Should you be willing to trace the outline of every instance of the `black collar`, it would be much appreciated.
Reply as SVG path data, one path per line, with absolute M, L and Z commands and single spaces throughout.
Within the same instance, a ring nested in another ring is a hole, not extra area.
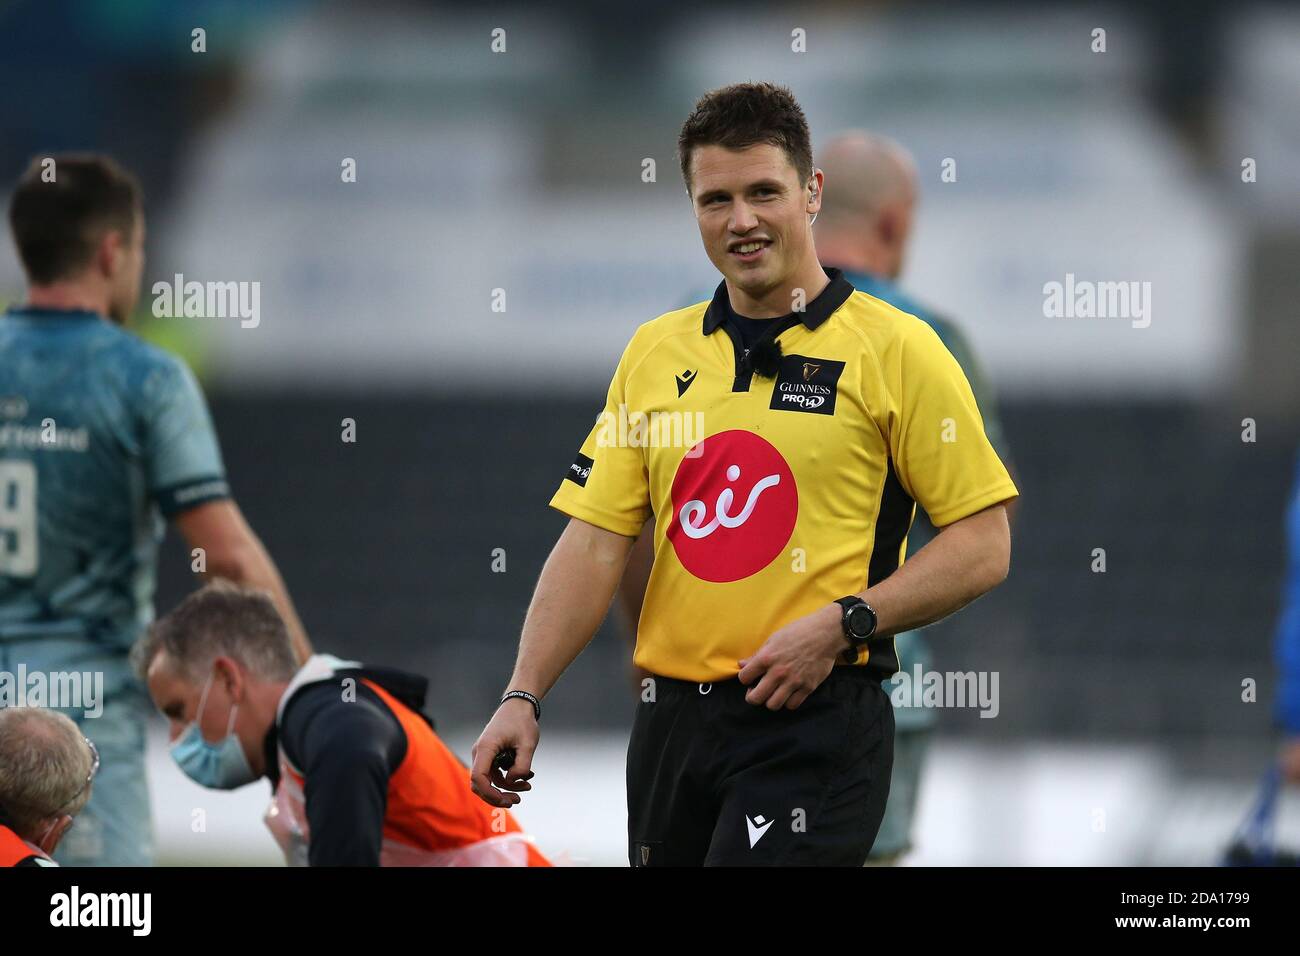
M 848 298 L 855 289 L 843 276 L 842 270 L 835 268 L 823 268 L 830 281 L 817 297 L 807 305 L 801 316 L 803 324 L 810 330 L 814 330 L 833 314 Z M 731 310 L 725 279 L 718 287 L 703 317 L 703 335 L 712 334 L 722 323 Z

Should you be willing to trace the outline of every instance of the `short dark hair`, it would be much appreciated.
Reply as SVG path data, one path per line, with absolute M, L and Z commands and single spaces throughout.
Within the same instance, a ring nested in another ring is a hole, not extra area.
M 131 658 L 136 673 L 143 680 L 159 651 L 166 651 L 176 669 L 193 682 L 203 681 L 214 660 L 219 656 L 232 657 L 264 680 L 288 680 L 298 668 L 288 630 L 269 593 L 217 579 L 188 596 L 172 611 L 154 623 L 132 649 Z
M 30 282 L 45 284 L 74 276 L 89 264 L 104 233 L 115 229 L 130 237 L 137 226 L 142 206 L 142 191 L 136 178 L 107 156 L 95 154 L 64 154 L 33 158 L 12 194 L 8 214 L 13 237 Z M 53 172 L 48 182 L 46 170 Z
M 691 190 L 690 165 L 693 150 L 698 146 L 715 145 L 737 151 L 763 142 L 781 148 L 786 154 L 802 181 L 811 177 L 813 167 L 810 131 L 805 115 L 792 93 L 787 88 L 764 82 L 735 84 L 708 92 L 700 99 L 681 129 L 678 142 L 678 150 L 683 178 Z

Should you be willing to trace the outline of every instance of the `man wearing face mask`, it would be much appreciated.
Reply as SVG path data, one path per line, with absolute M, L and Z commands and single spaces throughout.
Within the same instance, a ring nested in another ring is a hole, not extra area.
M 51 855 L 90 797 L 99 758 L 93 744 L 80 731 L 72 720 L 56 711 L 34 708 L 0 708 L 0 867 L 57 866 Z
M 291 865 L 330 866 L 550 866 L 509 813 L 491 811 L 469 790 L 469 773 L 434 732 L 431 722 L 422 713 L 427 682 L 419 677 L 319 654 L 299 668 L 285 627 L 268 595 L 219 581 L 195 592 L 153 626 L 133 651 L 134 662 L 157 707 L 170 722 L 173 758 L 190 779 L 213 789 L 236 789 L 265 776 L 273 785 L 273 801 L 265 820 Z

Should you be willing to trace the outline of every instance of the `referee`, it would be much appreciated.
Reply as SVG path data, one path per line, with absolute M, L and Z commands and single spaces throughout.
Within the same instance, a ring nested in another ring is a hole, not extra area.
M 655 513 L 654 561 L 639 626 L 635 662 L 646 671 L 626 764 L 631 865 L 861 865 L 877 833 L 889 788 L 895 724 L 881 680 L 898 669 L 891 635 L 941 619 L 1003 581 L 1009 566 L 1009 534 L 1004 504 L 1018 493 L 984 433 L 976 402 L 959 367 L 926 323 L 853 289 L 838 270 L 822 270 L 814 248 L 810 222 L 820 208 L 823 174 L 812 166 L 808 123 L 789 91 L 769 84 L 737 84 L 702 97 L 678 137 L 682 169 L 706 253 L 725 278 L 710 301 L 663 315 L 639 327 L 618 364 L 601 414 L 550 504 L 571 517 L 542 572 L 524 624 L 516 667 L 502 703 L 474 746 L 472 785 L 490 805 L 513 806 L 529 788 L 543 697 L 594 634 L 610 603 L 634 540 Z M 919 502 L 941 532 L 904 565 L 907 534 Z

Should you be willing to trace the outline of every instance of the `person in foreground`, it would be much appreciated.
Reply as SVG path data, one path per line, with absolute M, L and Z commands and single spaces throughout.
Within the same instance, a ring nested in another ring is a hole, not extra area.
M 571 518 L 544 567 L 526 617 L 509 689 L 473 749 L 473 789 L 492 806 L 512 806 L 530 788 L 542 699 L 591 638 L 611 603 L 632 544 L 652 513 L 657 516 L 653 565 L 638 629 L 635 663 L 647 671 L 627 753 L 628 854 L 631 865 L 863 865 L 879 827 L 889 789 L 894 730 L 891 704 L 879 681 L 898 670 L 892 635 L 942 619 L 1002 582 L 1009 570 L 1010 538 L 1005 505 L 1018 491 L 986 437 L 975 398 L 957 362 L 926 323 L 862 292 L 818 261 L 810 226 L 829 184 L 812 164 L 808 122 L 788 89 L 748 82 L 716 90 L 701 99 L 679 135 L 680 163 L 705 252 L 723 277 L 711 300 L 663 315 L 639 327 L 618 364 L 601 413 L 550 504 Z M 919 502 L 940 533 L 905 563 L 907 534 Z M 700 432 L 647 436 L 646 423 L 666 414 Z

